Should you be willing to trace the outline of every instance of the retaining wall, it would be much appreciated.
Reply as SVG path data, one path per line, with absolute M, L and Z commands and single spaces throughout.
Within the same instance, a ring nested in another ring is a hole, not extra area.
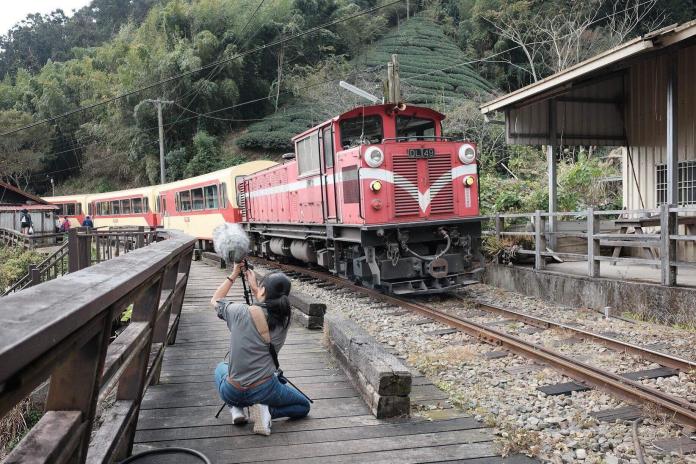
M 538 271 L 528 268 L 496 264 L 489 264 L 486 269 L 483 278 L 484 283 L 505 289 L 552 301 L 563 305 L 590 308 L 602 311 L 609 306 L 613 315 L 629 311 L 663 323 L 696 323 L 696 289 L 680 287 L 668 287 L 657 284 L 605 278 L 593 278 L 548 271 Z

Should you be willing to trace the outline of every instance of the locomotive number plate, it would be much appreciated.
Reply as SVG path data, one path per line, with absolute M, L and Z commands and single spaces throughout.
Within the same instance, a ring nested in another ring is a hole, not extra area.
M 408 150 L 408 159 L 430 159 L 435 157 L 435 152 L 434 148 L 413 148 Z

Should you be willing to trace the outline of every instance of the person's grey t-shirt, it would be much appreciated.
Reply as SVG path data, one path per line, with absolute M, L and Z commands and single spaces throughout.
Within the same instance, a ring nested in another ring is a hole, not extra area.
M 272 375 L 276 369 L 267 345 L 258 332 L 253 322 L 248 305 L 235 303 L 228 299 L 222 299 L 217 302 L 216 309 L 219 317 L 225 320 L 230 331 L 229 376 L 244 387 Z M 278 326 L 270 331 L 272 342 L 279 353 L 285 341 L 288 328 Z M 263 310 L 267 317 L 267 310 L 262 307 Z

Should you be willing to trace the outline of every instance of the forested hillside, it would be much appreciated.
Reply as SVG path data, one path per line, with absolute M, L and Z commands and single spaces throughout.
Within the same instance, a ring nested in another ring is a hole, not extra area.
M 148 100 L 160 98 L 173 102 L 163 106 L 168 179 L 182 178 L 257 157 L 275 157 L 290 148 L 289 137 L 362 101 L 336 86 L 344 79 L 381 97 L 386 62 L 393 52 L 399 55 L 404 98 L 409 103 L 427 104 L 447 114 L 446 129 L 450 135 L 464 135 L 480 143 L 484 173 L 500 195 L 486 201 L 485 208 L 524 208 L 544 201 L 543 182 L 535 163 L 542 158 L 538 150 L 505 147 L 500 126 L 485 124 L 477 110 L 478 103 L 495 94 L 518 88 L 653 28 L 693 18 L 696 8 L 692 0 L 592 0 L 584 3 L 567 0 L 433 0 L 402 2 L 381 0 L 96 0 L 69 18 L 63 12 L 30 16 L 0 39 L 0 129 L 2 133 L 43 120 L 47 122 L 0 138 L 0 178 L 41 194 L 50 190 L 50 178 L 55 180 L 58 193 L 99 191 L 158 182 L 157 108 Z M 565 172 L 585 178 L 601 166 L 581 149 L 567 152 Z M 590 201 L 576 196 L 568 203 Z

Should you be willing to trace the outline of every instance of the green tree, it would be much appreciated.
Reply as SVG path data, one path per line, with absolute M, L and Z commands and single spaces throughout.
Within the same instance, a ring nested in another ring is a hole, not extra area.
M 220 147 L 216 138 L 204 131 L 200 131 L 193 137 L 193 143 L 194 155 L 188 163 L 184 172 L 184 177 L 190 177 L 203 174 L 211 171 L 217 168 L 220 162 L 221 156 L 221 152 Z

